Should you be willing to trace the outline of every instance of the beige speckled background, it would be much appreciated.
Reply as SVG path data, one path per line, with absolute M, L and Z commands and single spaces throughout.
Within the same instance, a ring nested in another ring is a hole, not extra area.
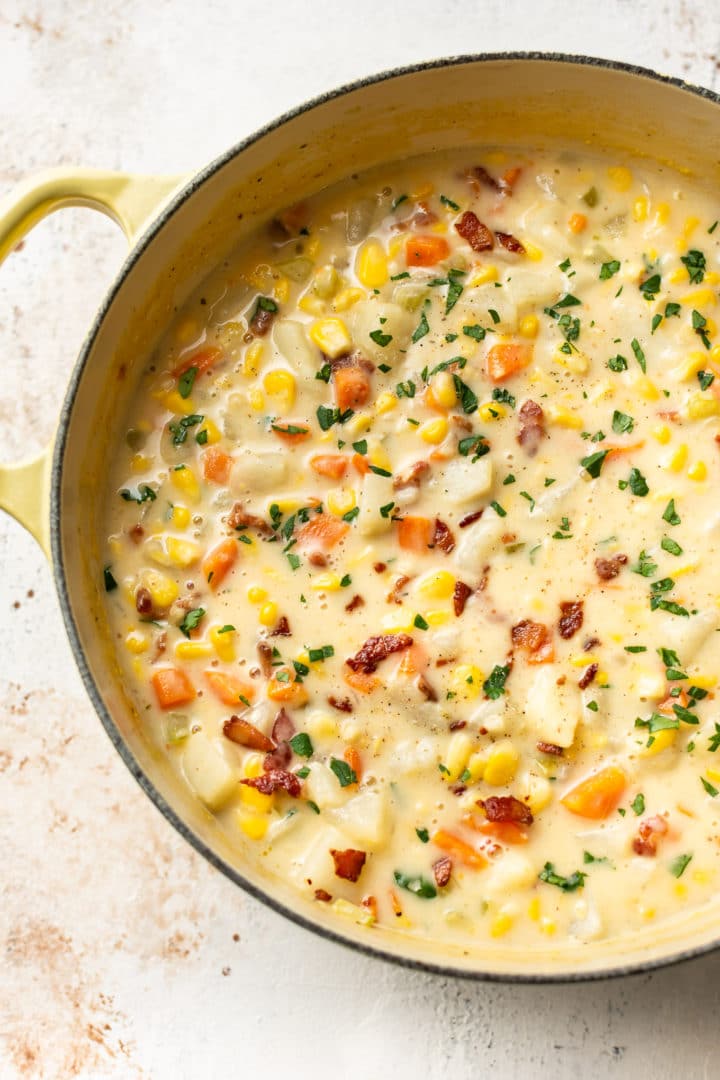
M 171 1078 L 253 1076 L 441 1078 L 700 1077 L 720 1076 L 717 1053 L 720 959 L 711 957 L 667 972 L 606 984 L 546 989 L 476 985 L 404 972 L 360 957 L 307 935 L 241 894 L 184 845 L 130 779 L 86 700 L 66 642 L 47 567 L 36 545 L 5 517 L 0 536 L 0 1078 Z M 720 80 L 720 9 L 716 1 L 636 0 L 514 2 L 457 0 L 318 5 L 221 2 L 6 0 L 0 7 L 0 193 L 37 167 L 65 162 L 166 174 L 191 170 L 267 119 L 328 87 L 394 64 L 471 50 L 552 49 L 623 58 L 714 87 Z M 0 271 L 0 460 L 12 460 L 41 447 L 51 433 L 66 376 L 95 307 L 124 254 L 124 242 L 110 222 L 75 209 L 44 223 Z

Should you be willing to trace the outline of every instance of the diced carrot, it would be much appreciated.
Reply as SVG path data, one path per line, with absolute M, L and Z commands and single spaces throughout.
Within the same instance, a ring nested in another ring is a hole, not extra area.
M 174 708 L 192 701 L 196 695 L 195 690 L 188 676 L 183 670 L 176 668 L 163 668 L 155 671 L 151 678 L 152 684 L 160 707 L 164 709 Z
M 352 459 L 352 463 L 357 472 L 362 476 L 366 475 L 370 470 L 370 466 L 368 460 L 363 454 L 355 453 Z
M 540 665 L 546 663 L 552 663 L 555 659 L 554 644 L 550 641 L 545 643 L 535 652 L 527 651 L 525 657 L 526 662 L 531 665 Z
M 205 480 L 221 485 L 227 485 L 234 459 L 219 448 L 211 446 L 202 454 L 203 476 Z
M 483 834 L 491 836 L 503 843 L 514 845 L 527 843 L 528 838 L 528 834 L 522 827 L 513 822 L 494 822 L 486 821 L 479 824 L 478 829 Z
M 678 696 L 672 697 L 669 695 L 656 706 L 656 711 L 668 715 L 674 716 L 673 705 L 678 705 L 684 708 L 688 707 L 689 697 L 683 688 Z
M 518 344 L 507 343 L 494 345 L 489 351 L 486 361 L 486 366 L 488 378 L 495 382 L 501 382 L 511 377 L 528 366 L 532 359 L 533 353 L 533 346 L 529 344 Z
M 271 432 L 287 444 L 294 445 L 304 441 L 311 437 L 311 431 L 310 426 L 307 421 L 299 420 L 284 420 L 276 419 L 271 426 Z
M 268 681 L 267 690 L 267 696 L 274 701 L 279 701 L 299 708 L 308 701 L 308 693 L 304 685 L 296 680 L 296 673 L 291 667 L 282 667 L 277 669 Z
M 229 538 L 222 541 L 207 553 L 202 565 L 202 570 L 206 580 L 212 590 L 217 589 L 238 558 L 238 544 L 235 539 Z
M 446 414 L 449 412 L 449 408 L 441 404 L 437 399 L 433 391 L 432 386 L 428 386 L 423 395 L 424 403 L 427 407 L 441 413 Z
M 354 671 L 346 666 L 343 671 L 343 677 L 347 685 L 361 693 L 369 694 L 382 685 L 381 680 L 372 674 L 367 674 L 361 671 Z
M 345 536 L 349 529 L 349 524 L 326 513 L 321 514 L 313 514 L 310 520 L 296 533 L 298 547 L 311 547 L 329 550 L 336 546 Z
M 349 746 L 344 752 L 344 759 L 354 772 L 358 783 L 360 782 L 363 773 L 361 756 L 359 752 L 356 748 Z
M 625 454 L 637 451 L 643 448 L 645 444 L 644 440 L 632 444 L 624 445 L 612 445 L 607 448 L 607 459 L 608 461 Z
M 429 457 L 431 461 L 438 462 L 446 461 L 454 456 L 449 450 L 436 449 L 430 453 Z
M 506 186 L 511 190 L 513 189 L 519 178 L 522 172 L 522 167 L 517 166 L 507 169 L 503 174 L 503 180 Z
M 349 459 L 343 455 L 316 455 L 311 459 L 310 464 L 312 469 L 317 475 L 336 480 L 343 478 L 348 468 Z
M 445 237 L 437 235 L 420 235 L 409 237 L 406 242 L 406 262 L 408 266 L 429 267 L 447 258 L 450 252 L 449 244 Z
M 422 673 L 427 669 L 429 660 L 427 650 L 421 645 L 416 643 L 402 651 L 400 663 L 398 667 L 398 674 L 406 676 L 414 676 Z
M 432 842 L 441 849 L 467 866 L 476 869 L 482 869 L 487 865 L 487 861 L 483 855 L 461 838 L 446 830 L 440 829 L 432 835 Z
M 571 812 L 582 817 L 595 820 L 604 819 L 615 809 L 627 785 L 627 777 L 624 771 L 616 766 L 609 766 L 590 776 L 570 790 L 560 801 Z
M 360 365 L 347 366 L 337 368 L 333 376 L 333 384 L 337 407 L 342 413 L 349 409 L 355 410 L 366 404 L 369 399 L 371 391 L 371 383 L 369 375 Z
M 584 231 L 588 224 L 588 220 L 585 214 L 575 212 L 571 215 L 568 221 L 568 229 L 574 234 L 578 235 Z
M 407 515 L 398 522 L 398 541 L 401 548 L 418 553 L 427 553 L 432 542 L 434 530 L 434 523 L 427 517 Z
M 219 362 L 223 355 L 222 350 L 216 347 L 206 347 L 182 359 L 172 370 L 173 376 L 178 377 L 193 367 L 197 368 L 198 374 L 202 374 Z
M 372 895 L 369 895 L 362 898 L 361 902 L 361 906 L 365 908 L 377 919 L 378 911 L 378 907 L 376 897 Z
M 256 692 L 254 685 L 241 680 L 232 674 L 224 671 L 206 670 L 204 676 L 211 691 L 223 704 L 235 707 L 246 702 L 252 702 Z
M 401 904 L 397 895 L 393 890 L 389 890 L 389 895 L 392 908 L 394 913 L 396 917 L 402 916 L 403 912 Z

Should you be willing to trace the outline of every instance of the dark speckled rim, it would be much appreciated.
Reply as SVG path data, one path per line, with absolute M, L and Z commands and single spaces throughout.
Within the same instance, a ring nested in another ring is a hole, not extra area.
M 351 83 L 317 97 L 274 120 L 240 142 L 202 169 L 178 192 L 132 248 L 97 313 L 78 358 L 69 383 L 60 416 L 52 466 L 50 490 L 50 530 L 54 578 L 68 637 L 84 685 L 108 736 L 136 781 L 177 832 L 217 869 L 259 901 L 300 926 L 339 944 L 420 972 L 492 982 L 532 984 L 582 982 L 643 973 L 698 957 L 717 949 L 720 940 L 639 963 L 620 965 L 606 970 L 551 973 L 503 974 L 458 968 L 449 963 L 431 963 L 397 955 L 368 943 L 359 943 L 310 920 L 262 891 L 220 858 L 186 826 L 138 764 L 103 701 L 97 685 L 87 665 L 72 611 L 61 540 L 60 502 L 67 437 L 76 393 L 101 325 L 128 273 L 185 200 L 238 154 L 286 122 L 325 103 L 366 86 L 431 69 L 500 61 L 534 61 L 610 69 L 675 87 L 720 105 L 720 96 L 714 92 L 636 65 L 584 56 L 536 52 L 504 52 L 457 56 L 393 69 Z

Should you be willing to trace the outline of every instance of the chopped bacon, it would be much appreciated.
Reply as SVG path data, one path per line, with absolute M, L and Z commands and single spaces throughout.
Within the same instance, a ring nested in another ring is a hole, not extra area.
M 394 491 L 408 487 L 419 487 L 423 479 L 425 479 L 431 470 L 430 464 L 426 461 L 417 461 L 404 472 L 397 475 L 393 481 L 393 485 Z
M 332 895 L 323 889 L 320 888 L 315 890 L 314 895 L 316 900 L 324 902 L 328 902 L 332 900 Z
M 465 417 L 455 413 L 451 415 L 451 422 L 456 426 L 466 431 L 471 432 L 473 429 L 471 421 Z
M 462 216 L 459 222 L 455 222 L 455 229 L 458 233 L 470 246 L 475 252 L 482 252 L 492 250 L 494 243 L 493 235 L 489 228 L 481 222 L 472 211 L 466 211 Z
M 529 619 L 525 619 L 511 628 L 511 637 L 513 645 L 532 654 L 538 653 L 549 641 L 549 632 L 547 627 L 543 624 L 535 622 Z
M 633 840 L 633 851 L 639 855 L 655 856 L 659 838 L 668 832 L 668 824 L 665 818 L 657 815 L 641 821 L 637 835 Z
M 260 640 L 257 645 L 257 650 L 260 662 L 262 673 L 264 677 L 269 678 L 273 672 L 273 663 L 272 665 L 273 653 L 272 648 L 266 640 Z
M 285 770 L 292 757 L 292 751 L 289 741 L 295 733 L 295 725 L 283 707 L 276 715 L 271 733 L 272 739 L 276 745 L 264 758 L 263 767 L 267 770 L 278 769 Z
M 538 741 L 536 745 L 538 750 L 542 753 L 552 756 L 556 756 L 558 757 L 563 756 L 564 752 L 563 748 L 555 744 L 549 743 L 542 741 Z
M 151 594 L 147 588 L 141 586 L 136 590 L 135 603 L 136 609 L 139 614 L 146 616 L 150 616 L 153 612 L 153 604 Z
M 345 611 L 351 613 L 356 610 L 365 605 L 365 600 L 357 593 L 345 606 Z
M 320 552 L 314 551 L 309 554 L 308 558 L 308 562 L 315 567 L 326 567 L 328 563 L 327 557 Z
M 482 166 L 475 166 L 467 169 L 465 173 L 466 178 L 475 192 L 479 192 L 480 185 L 487 187 L 499 194 L 505 194 L 510 186 L 506 181 L 500 181 L 496 179 Z
M 223 733 L 226 738 L 239 745 L 263 752 L 270 752 L 276 749 L 276 743 L 262 732 L 254 724 L 234 714 L 223 726 Z
M 299 797 L 301 790 L 301 783 L 296 775 L 281 768 L 271 768 L 256 778 L 244 778 L 240 780 L 241 784 L 251 787 L 266 795 L 270 795 L 279 790 L 284 790 L 294 797 Z
M 455 547 L 455 538 L 450 528 L 442 521 L 438 518 L 435 518 L 434 529 L 433 546 L 440 549 L 447 554 L 451 553 Z
M 387 564 L 379 561 L 373 564 L 373 569 L 376 573 L 381 574 L 379 573 L 384 573 L 387 568 Z
M 608 558 L 597 558 L 594 563 L 596 571 L 600 579 L 604 581 L 611 580 L 618 576 L 622 568 L 628 561 L 628 557 L 624 554 L 618 554 Z
M 455 583 L 453 594 L 453 604 L 454 612 L 457 617 L 462 616 L 468 599 L 472 593 L 472 589 L 468 585 L 458 579 Z
M 585 670 L 578 682 L 578 686 L 582 690 L 586 689 L 594 680 L 597 674 L 599 666 L 597 663 L 591 663 Z
M 281 708 L 275 717 L 272 730 L 272 738 L 278 744 L 284 741 L 288 741 L 292 738 L 296 731 L 293 721 L 284 708 Z
M 563 602 L 560 604 L 561 614 L 558 624 L 558 629 L 561 636 L 565 639 L 571 638 L 581 627 L 583 623 L 583 601 L 577 601 L 573 602 Z
M 595 647 L 601 645 L 600 639 L 596 637 L 591 637 L 586 640 L 583 644 L 583 651 L 591 651 Z
M 352 713 L 354 709 L 354 706 L 348 697 L 340 699 L 330 694 L 327 699 L 328 703 L 335 709 L 344 713 Z
M 484 507 L 479 510 L 466 515 L 459 521 L 458 526 L 460 528 L 465 528 L 472 524 L 481 518 L 484 512 Z
M 128 530 L 130 538 L 137 546 L 143 538 L 145 533 L 143 526 L 137 523 Z
M 451 877 L 453 866 L 450 856 L 443 856 L 437 860 L 432 864 L 432 868 L 435 881 L 438 888 L 443 888 L 448 885 Z
M 423 674 L 420 674 L 416 682 L 417 687 L 420 692 L 428 701 L 433 702 L 438 701 L 438 694 Z
M 271 637 L 278 636 L 291 636 L 292 633 L 286 616 L 281 616 L 273 630 L 270 634 Z
M 528 806 L 513 796 L 492 796 L 478 802 L 485 813 L 487 820 L 493 822 L 510 822 L 530 826 L 533 822 L 533 814 Z
M 333 372 L 347 368 L 358 367 L 370 374 L 375 371 L 375 365 L 357 349 L 353 351 L 344 353 L 336 357 L 332 358 L 323 355 L 329 364 Z
M 467 722 L 463 720 L 457 720 L 459 721 L 454 721 L 449 725 L 449 729 L 451 732 L 459 730 L 463 730 L 467 725 Z
M 151 662 L 156 662 L 165 651 L 167 646 L 167 630 L 162 630 L 155 634 L 153 655 L 151 657 Z
M 227 524 L 231 529 L 242 530 L 249 528 L 254 528 L 262 538 L 270 538 L 273 534 L 273 530 L 270 524 L 263 519 L 246 511 L 244 504 L 236 501 L 227 517 Z
M 419 201 L 417 207 L 410 220 L 411 224 L 416 228 L 420 228 L 428 226 L 437 222 L 438 217 L 429 207 L 425 201 Z
M 413 644 L 413 638 L 405 633 L 371 636 L 356 654 L 346 661 L 351 670 L 368 674 L 374 673 L 380 662 L 393 653 L 410 648 Z
M 257 337 L 264 337 L 268 332 L 275 318 L 277 311 L 269 311 L 258 305 L 249 323 L 249 329 L 252 334 Z
M 531 400 L 524 402 L 519 411 L 518 415 L 520 422 L 520 426 L 517 436 L 517 441 L 531 457 L 536 454 L 541 441 L 546 435 L 544 424 L 544 413 L 542 407 Z
M 411 579 L 408 575 L 400 575 L 393 584 L 391 591 L 387 595 L 385 600 L 389 603 L 402 604 L 402 590 Z
M 496 238 L 502 247 L 511 252 L 523 255 L 526 254 L 526 250 L 520 241 L 511 234 L 497 231 Z
M 333 859 L 335 866 L 335 873 L 337 877 L 353 882 L 357 881 L 364 866 L 367 857 L 364 851 L 350 848 L 345 850 L 330 849 L 330 853 Z

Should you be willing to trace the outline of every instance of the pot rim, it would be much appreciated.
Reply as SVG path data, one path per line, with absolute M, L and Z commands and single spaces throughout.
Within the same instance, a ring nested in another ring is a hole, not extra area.
M 451 963 L 434 962 L 396 954 L 384 948 L 345 937 L 342 933 L 313 921 L 249 881 L 234 867 L 228 864 L 189 828 L 156 788 L 137 761 L 106 706 L 88 666 L 72 610 L 62 551 L 60 498 L 66 443 L 75 397 L 98 332 L 126 277 L 164 226 L 188 198 L 238 154 L 289 121 L 324 104 L 365 87 L 423 71 L 496 61 L 545 62 L 598 68 L 630 74 L 676 88 L 720 105 L 720 94 L 677 77 L 663 75 L 640 65 L 584 55 L 536 51 L 506 51 L 452 56 L 389 69 L 350 82 L 316 96 L 278 116 L 238 142 L 193 175 L 158 214 L 130 250 L 95 315 L 69 379 L 58 423 L 50 479 L 50 533 L 53 577 L 70 646 L 88 696 L 113 746 L 143 791 L 184 840 L 220 872 L 254 898 L 297 925 L 335 943 L 415 971 L 477 981 L 522 984 L 558 984 L 590 982 L 650 972 L 708 954 L 720 947 L 720 935 L 713 941 L 637 963 L 628 963 L 601 970 L 534 973 L 502 973 L 456 967 Z

